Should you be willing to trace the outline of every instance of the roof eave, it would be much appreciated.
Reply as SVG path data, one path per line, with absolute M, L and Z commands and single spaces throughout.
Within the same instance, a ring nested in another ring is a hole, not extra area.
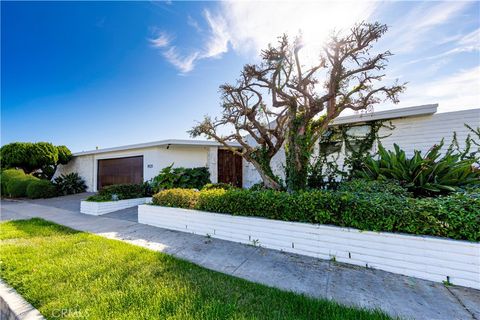
M 159 147 L 174 146 L 181 146 L 204 147 L 222 147 L 222 145 L 215 141 L 195 140 L 167 139 L 169 140 L 164 140 L 145 143 L 135 144 L 116 147 L 85 151 L 74 153 L 73 152 L 73 156 L 79 156 L 99 154 L 111 152 L 117 152 L 147 148 Z M 236 143 L 229 143 L 233 147 L 240 147 L 240 144 Z
M 355 115 L 340 117 L 331 122 L 331 126 L 339 125 L 355 123 L 372 121 L 379 120 L 384 120 L 400 118 L 414 117 L 430 115 L 437 113 L 438 104 L 426 104 L 428 105 L 423 105 L 412 107 L 399 108 L 395 109 Z

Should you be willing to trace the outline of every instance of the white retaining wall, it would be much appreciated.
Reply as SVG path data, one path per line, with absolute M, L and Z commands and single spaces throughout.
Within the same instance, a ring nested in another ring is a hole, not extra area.
M 378 269 L 437 282 L 449 280 L 452 284 L 480 289 L 480 243 L 444 239 L 425 236 L 415 236 L 382 232 L 361 231 L 354 229 L 304 223 L 290 222 L 251 217 L 236 216 L 184 209 L 140 204 L 138 214 L 138 223 L 202 235 L 210 235 L 211 237 L 295 253 L 323 259 L 334 259 L 340 262 Z
M 114 201 L 98 202 L 92 201 L 81 201 L 80 208 L 80 212 L 85 214 L 96 215 L 100 215 L 120 210 L 151 202 L 151 197 L 147 197 L 145 198 L 139 198 L 122 200 Z

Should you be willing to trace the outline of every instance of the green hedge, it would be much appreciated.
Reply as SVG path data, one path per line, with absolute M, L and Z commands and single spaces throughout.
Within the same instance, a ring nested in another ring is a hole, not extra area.
M 383 193 L 387 193 L 399 196 L 408 197 L 412 197 L 413 195 L 407 189 L 403 187 L 397 182 L 393 180 L 370 180 L 358 179 L 354 179 L 350 181 L 346 181 L 339 183 L 337 190 L 347 192 L 359 192 L 376 193 L 380 192 Z
M 0 176 L 1 184 L 1 194 L 4 195 L 8 195 L 8 190 L 7 185 L 9 181 L 15 178 L 18 178 L 26 176 L 22 169 L 5 169 L 7 170 L 3 170 Z
M 57 189 L 54 184 L 50 181 L 46 180 L 39 180 L 37 181 L 33 181 L 29 183 L 26 189 L 26 193 L 27 197 L 32 199 L 43 198 L 49 198 L 54 197 L 58 195 Z
M 88 201 L 96 201 L 100 202 L 105 201 L 122 200 L 129 199 L 147 197 L 147 184 L 119 184 L 107 186 L 103 188 L 95 195 L 91 196 L 86 199 Z
M 40 179 L 30 175 L 23 175 L 25 176 L 20 176 L 10 179 L 6 186 L 8 195 L 11 197 L 15 198 L 26 197 L 27 195 L 27 188 L 29 184 L 35 181 L 39 181 Z
M 199 210 L 245 216 L 255 216 L 278 220 L 328 224 L 365 230 L 397 232 L 428 235 L 475 241 L 480 241 L 480 198 L 477 193 L 463 194 L 457 194 L 436 198 L 415 199 L 383 192 L 365 192 L 331 191 L 322 190 L 298 192 L 290 194 L 286 192 L 268 190 L 264 191 L 254 191 L 238 189 L 227 190 L 217 189 L 199 191 L 180 189 L 170 189 L 155 194 L 153 203 L 157 205 L 197 209 Z

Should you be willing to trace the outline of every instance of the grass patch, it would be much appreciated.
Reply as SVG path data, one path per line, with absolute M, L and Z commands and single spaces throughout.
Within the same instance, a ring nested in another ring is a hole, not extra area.
M 28 220 L 5 222 L 1 224 L 1 277 L 37 308 L 48 319 L 66 318 L 85 319 L 296 319 L 390 319 L 378 311 L 368 311 L 345 307 L 329 301 L 319 300 L 253 283 L 206 269 L 168 255 L 87 233 L 77 231 L 36 218 Z

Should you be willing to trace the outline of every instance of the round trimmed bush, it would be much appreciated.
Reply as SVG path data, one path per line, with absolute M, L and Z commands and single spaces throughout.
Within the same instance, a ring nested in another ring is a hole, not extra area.
M 39 180 L 37 181 L 31 181 L 28 185 L 26 190 L 26 194 L 28 198 L 34 199 L 41 198 L 48 198 L 55 197 L 57 194 L 57 190 L 54 184 L 51 182 L 47 180 Z
M 193 189 L 185 189 L 176 188 L 164 190 L 154 195 L 152 200 L 153 204 L 163 206 L 169 207 L 190 208 L 194 209 L 197 203 L 200 192 Z
M 31 182 L 41 180 L 31 175 L 24 175 L 26 176 L 22 176 L 15 178 L 11 179 L 7 184 L 7 191 L 10 196 L 14 198 L 25 197 L 26 197 L 27 193 L 27 188 L 28 186 Z
M 8 191 L 7 186 L 8 182 L 14 178 L 17 178 L 25 176 L 25 173 L 20 169 L 7 169 L 2 172 L 0 177 L 1 183 L 1 194 L 4 195 L 8 195 Z

